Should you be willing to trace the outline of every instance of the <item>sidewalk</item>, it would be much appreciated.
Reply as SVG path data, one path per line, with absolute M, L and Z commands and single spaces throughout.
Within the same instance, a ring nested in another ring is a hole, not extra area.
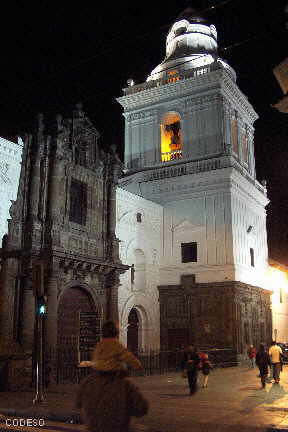
M 198 393 L 191 397 L 188 394 L 187 381 L 181 377 L 180 373 L 158 376 L 133 378 L 150 403 L 150 410 L 148 415 L 136 421 L 137 430 L 149 430 L 163 432 L 189 432 L 193 431 L 234 432 L 262 432 L 270 430 L 288 430 L 288 366 L 284 366 L 280 385 L 274 384 L 267 384 L 265 389 L 260 388 L 260 380 L 257 376 L 259 370 L 240 367 L 214 370 L 210 375 L 207 389 L 200 388 Z M 59 421 L 79 421 L 79 413 L 74 408 L 75 386 L 63 385 L 49 389 L 46 395 L 46 401 L 43 405 L 33 406 L 34 393 L 30 392 L 16 393 L 6 392 L 0 394 L 0 414 L 4 415 L 37 418 Z M 199 374 L 201 383 L 203 375 Z

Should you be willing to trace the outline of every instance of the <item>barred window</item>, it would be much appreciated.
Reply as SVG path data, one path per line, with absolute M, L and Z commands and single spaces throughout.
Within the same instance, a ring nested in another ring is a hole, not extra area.
M 77 223 L 81 225 L 86 225 L 87 209 L 87 184 L 75 179 L 71 179 L 70 196 L 70 208 L 69 221 Z

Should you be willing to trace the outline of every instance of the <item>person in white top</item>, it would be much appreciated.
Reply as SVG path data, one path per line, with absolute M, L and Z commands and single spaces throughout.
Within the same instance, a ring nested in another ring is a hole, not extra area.
M 278 384 L 280 380 L 281 360 L 282 350 L 280 346 L 276 345 L 276 341 L 272 341 L 271 345 L 269 349 L 269 356 L 270 356 L 273 373 L 274 382 Z

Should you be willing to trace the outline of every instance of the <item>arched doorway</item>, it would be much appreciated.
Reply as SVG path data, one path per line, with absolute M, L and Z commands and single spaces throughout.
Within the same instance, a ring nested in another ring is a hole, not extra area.
M 139 318 L 137 310 L 134 308 L 132 308 L 129 314 L 128 319 L 127 340 L 127 348 L 134 353 L 138 353 L 139 349 Z
M 91 296 L 87 291 L 78 286 L 74 286 L 64 291 L 59 301 L 58 309 L 57 344 L 57 351 L 58 375 L 60 380 L 65 381 L 75 381 L 77 372 L 75 367 L 79 361 L 85 360 L 90 358 L 90 353 L 99 338 L 101 329 L 101 314 L 100 310 L 97 311 Z
M 75 341 L 79 335 L 79 318 L 80 312 L 93 313 L 95 310 L 91 296 L 84 290 L 80 287 L 76 286 L 68 289 L 64 292 L 60 299 L 58 307 L 58 329 L 57 342 L 58 346 L 65 348 L 75 344 Z

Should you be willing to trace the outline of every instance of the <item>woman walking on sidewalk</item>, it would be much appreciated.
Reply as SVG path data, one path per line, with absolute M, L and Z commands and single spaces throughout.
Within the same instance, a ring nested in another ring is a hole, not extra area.
M 213 367 L 211 363 L 208 358 L 208 354 L 201 352 L 199 355 L 201 362 L 201 368 L 204 379 L 203 380 L 203 388 L 206 388 L 208 384 L 209 373 Z
M 266 385 L 266 379 L 268 375 L 268 366 L 270 363 L 270 358 L 267 352 L 264 343 L 260 344 L 259 350 L 256 356 L 256 363 L 259 369 L 262 386 L 264 388 Z

